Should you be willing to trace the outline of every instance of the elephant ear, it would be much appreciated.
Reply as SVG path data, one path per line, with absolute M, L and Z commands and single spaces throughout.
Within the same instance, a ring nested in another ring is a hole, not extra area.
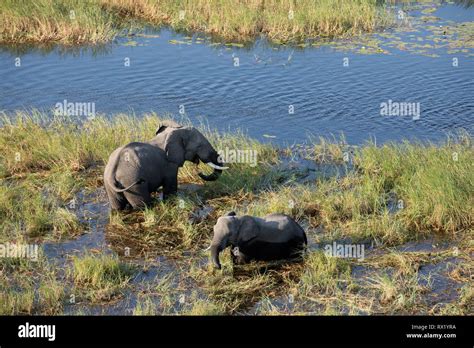
M 164 147 L 168 161 L 172 162 L 176 164 L 180 167 L 184 164 L 185 158 L 185 149 L 182 135 L 182 131 L 171 131 L 166 137 Z
M 165 120 L 160 124 L 155 133 L 155 135 L 159 135 L 157 134 L 161 133 L 169 127 L 172 128 L 181 128 L 183 127 L 174 121 L 170 120 Z
M 246 243 L 253 239 L 257 237 L 259 229 L 259 226 L 251 216 L 244 216 L 240 219 L 241 221 L 238 233 L 238 240 L 241 242 Z
M 155 135 L 157 135 L 162 132 L 168 127 L 164 125 L 160 125 L 157 129 L 155 133 Z

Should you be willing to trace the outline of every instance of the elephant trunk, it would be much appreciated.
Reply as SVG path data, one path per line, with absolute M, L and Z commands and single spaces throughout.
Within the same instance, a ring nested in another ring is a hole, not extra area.
M 217 180 L 220 176 L 222 172 L 222 170 L 217 169 L 213 169 L 215 170 L 211 173 L 212 174 L 206 175 L 202 173 L 198 173 L 198 174 L 203 180 L 208 181 L 213 181 Z
M 198 174 L 203 180 L 208 181 L 213 181 L 217 180 L 220 176 L 222 172 L 222 170 L 228 169 L 228 167 L 224 167 L 224 164 L 216 152 L 213 157 L 213 160 L 206 162 L 206 164 L 213 168 L 213 172 L 211 174 L 207 175 L 206 175 L 202 173 L 198 173 Z
M 211 255 L 212 261 L 214 265 L 217 269 L 221 269 L 221 263 L 220 265 L 219 255 L 222 250 L 221 246 L 218 244 L 216 244 L 212 243 L 210 249 L 211 247 Z

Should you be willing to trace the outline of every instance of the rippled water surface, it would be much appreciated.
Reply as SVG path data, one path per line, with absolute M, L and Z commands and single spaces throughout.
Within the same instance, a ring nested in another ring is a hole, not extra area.
M 463 127 L 472 133 L 474 120 L 474 49 L 469 49 L 452 53 L 447 49 L 440 49 L 436 57 L 391 48 L 389 54 L 362 54 L 358 51 L 340 51 L 330 46 L 301 48 L 295 47 L 272 47 L 260 40 L 250 47 L 229 46 L 216 44 L 207 39 L 189 38 L 164 30 L 149 36 L 122 37 L 101 51 L 83 50 L 74 54 L 59 47 L 48 51 L 35 49 L 20 53 L 4 48 L 0 53 L 0 109 L 9 112 L 19 109 L 38 108 L 49 111 L 59 102 L 93 102 L 97 113 L 111 114 L 132 111 L 139 115 L 151 111 L 179 116 L 180 105 L 184 105 L 185 114 L 193 121 L 204 119 L 210 126 L 225 130 L 242 128 L 254 137 L 283 144 L 305 141 L 309 135 L 320 136 L 344 133 L 348 142 L 358 144 L 375 137 L 377 142 L 398 141 L 404 138 L 438 141 L 444 138 L 445 134 Z M 380 116 L 380 104 L 389 100 L 400 102 L 420 102 L 421 117 L 417 121 L 408 116 Z M 444 5 L 429 15 L 441 17 L 441 21 L 425 25 L 449 25 L 449 21 L 462 22 L 474 20 L 474 9 L 451 5 Z M 416 41 L 425 45 L 427 33 L 406 31 L 396 34 L 405 42 Z M 14 61 L 17 56 L 21 58 L 21 67 L 15 67 Z M 458 58 L 459 66 L 453 68 L 453 58 Z M 123 66 L 126 58 L 130 58 L 130 67 Z M 344 58 L 348 58 L 349 66 L 343 67 Z M 237 57 L 239 66 L 235 66 Z

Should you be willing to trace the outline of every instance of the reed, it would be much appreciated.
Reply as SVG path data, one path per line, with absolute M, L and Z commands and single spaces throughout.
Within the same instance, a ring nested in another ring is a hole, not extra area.
M 108 42 L 122 30 L 134 25 L 151 24 L 157 26 L 168 26 L 177 31 L 202 32 L 230 41 L 250 41 L 262 34 L 275 43 L 302 41 L 309 38 L 350 36 L 373 31 L 390 23 L 390 17 L 382 6 L 378 6 L 376 0 L 309 0 L 289 1 L 267 0 L 196 0 L 192 1 L 160 0 L 40 0 L 33 1 L 4 0 L 0 5 L 0 43 L 21 43 L 34 42 L 38 43 L 57 42 L 70 45 L 88 43 L 92 44 Z

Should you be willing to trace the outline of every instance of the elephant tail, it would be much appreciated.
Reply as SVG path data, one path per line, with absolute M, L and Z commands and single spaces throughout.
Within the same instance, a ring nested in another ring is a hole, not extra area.
M 135 185 L 144 182 L 144 180 L 142 179 L 140 179 L 134 182 L 130 185 L 124 188 L 119 188 L 113 184 L 110 185 L 113 190 L 118 193 L 127 191 L 128 190 Z
M 128 190 L 133 186 L 140 183 L 144 182 L 144 180 L 140 178 L 127 187 L 121 188 L 117 186 L 117 181 L 115 177 L 115 173 L 117 169 L 119 163 L 119 159 L 123 149 L 123 147 L 114 151 L 109 160 L 111 161 L 107 165 L 104 176 L 104 182 L 107 182 L 109 187 L 115 192 L 119 193 L 124 192 Z

